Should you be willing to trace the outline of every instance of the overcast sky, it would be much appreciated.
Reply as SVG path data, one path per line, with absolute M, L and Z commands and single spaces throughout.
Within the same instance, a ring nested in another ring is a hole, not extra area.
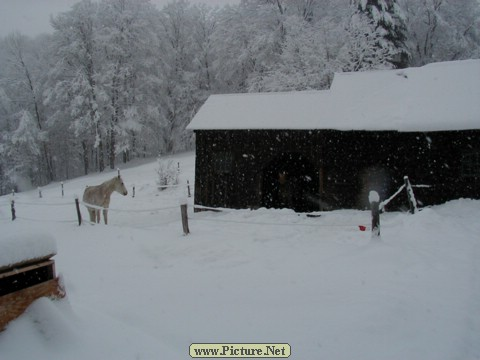
M 60 12 L 68 11 L 73 4 L 79 0 L 0 0 L 0 37 L 3 37 L 14 31 L 18 31 L 29 36 L 34 36 L 44 32 L 51 33 L 52 31 L 50 24 L 50 15 L 54 15 Z M 218 5 L 230 3 L 237 3 L 241 0 L 189 0 L 192 4 L 197 1 L 213 5 Z M 172 0 L 150 0 L 160 8 Z

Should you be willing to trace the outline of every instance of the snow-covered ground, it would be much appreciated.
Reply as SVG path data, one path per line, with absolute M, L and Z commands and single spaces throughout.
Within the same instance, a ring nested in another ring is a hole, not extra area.
M 369 231 L 359 231 L 358 225 L 369 225 L 370 212 L 347 210 L 323 213 L 314 219 L 288 210 L 246 210 L 192 213 L 193 198 L 189 198 L 190 235 L 184 237 L 180 220 L 179 202 L 187 196 L 185 186 L 158 192 L 156 185 L 156 161 L 121 170 L 130 194 L 126 197 L 113 193 L 111 209 L 138 211 L 110 211 L 108 225 L 77 225 L 73 194 L 81 195 L 86 184 L 97 184 L 114 176 L 115 172 L 93 175 L 65 182 L 65 198 L 61 197 L 60 184 L 52 184 L 42 190 L 42 199 L 35 190 L 15 196 L 18 220 L 11 222 L 9 196 L 0 197 L 0 239 L 11 238 L 15 233 L 50 234 L 57 243 L 56 268 L 66 285 L 67 297 L 59 302 L 41 298 L 0 334 L 0 360 L 24 359 L 189 359 L 190 343 L 290 343 L 292 359 L 399 359 L 403 360 L 480 359 L 480 201 L 462 199 L 423 210 L 417 214 L 395 213 L 382 214 L 382 240 L 372 240 Z M 194 181 L 194 154 L 188 153 L 173 157 L 180 163 L 182 183 Z M 136 188 L 136 197 L 131 197 L 132 183 Z M 86 209 L 82 207 L 83 218 L 87 217 Z

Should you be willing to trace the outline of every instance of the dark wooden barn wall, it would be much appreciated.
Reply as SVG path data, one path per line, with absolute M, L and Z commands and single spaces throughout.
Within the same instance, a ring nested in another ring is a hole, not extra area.
M 283 130 L 243 130 L 219 131 L 196 131 L 196 160 L 195 203 L 203 206 L 238 208 L 279 207 L 289 207 L 299 211 L 309 211 L 342 208 L 367 208 L 368 192 L 373 189 L 377 190 L 383 199 L 394 193 L 403 182 L 404 175 L 408 175 L 413 184 L 433 185 L 430 189 L 415 189 L 418 199 L 425 205 L 441 203 L 451 199 L 466 197 L 480 198 L 480 169 L 468 169 L 464 159 L 471 159 L 480 154 L 480 131 L 431 132 L 427 133 L 403 133 L 391 131 L 344 131 L 322 130 L 303 131 Z M 282 192 L 278 174 L 285 171 L 291 187 L 295 186 L 285 201 L 280 200 Z M 402 196 L 391 204 L 395 209 L 407 204 Z

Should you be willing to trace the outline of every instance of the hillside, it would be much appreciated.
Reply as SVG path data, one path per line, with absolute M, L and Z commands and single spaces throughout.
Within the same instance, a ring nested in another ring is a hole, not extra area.
M 461 199 L 423 210 L 417 214 L 395 213 L 382 214 L 382 238 L 372 241 L 369 231 L 360 231 L 358 226 L 370 224 L 370 212 L 347 210 L 326 212 L 315 218 L 285 210 L 263 209 L 192 213 L 193 198 L 188 198 L 191 235 L 183 236 L 179 204 L 187 195 L 185 186 L 158 191 L 156 184 L 156 161 L 120 170 L 130 193 L 126 197 L 113 193 L 108 226 L 85 224 L 78 227 L 73 200 L 75 194 L 81 195 L 86 184 L 98 184 L 114 176 L 116 172 L 92 175 L 65 182 L 65 197 L 61 197 L 60 184 L 52 184 L 42 189 L 41 200 L 36 190 L 15 195 L 17 220 L 11 222 L 9 196 L 0 197 L 0 242 L 17 234 L 47 234 L 56 240 L 56 268 L 63 278 L 68 297 L 59 301 L 40 299 L 0 334 L 0 359 L 7 360 L 34 358 L 40 360 L 67 359 L 189 359 L 189 346 L 193 343 L 290 343 L 293 359 L 379 359 L 440 360 L 480 358 L 480 247 L 480 201 Z M 194 153 L 173 156 L 174 163 L 180 162 L 180 182 L 194 181 Z M 136 190 L 135 197 L 131 197 L 133 184 Z M 82 206 L 83 218 L 88 214 Z

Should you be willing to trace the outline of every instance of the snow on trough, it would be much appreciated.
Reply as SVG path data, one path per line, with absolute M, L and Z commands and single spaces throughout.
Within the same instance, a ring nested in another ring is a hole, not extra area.
M 379 359 L 440 360 L 480 358 L 480 221 L 480 201 L 464 199 L 425 209 L 414 215 L 403 213 L 386 213 L 381 216 L 382 238 L 373 242 L 369 231 L 359 231 L 357 226 L 370 224 L 370 212 L 347 210 L 321 213 L 320 217 L 313 218 L 287 210 L 263 209 L 192 213 L 192 198 L 188 198 L 191 235 L 184 236 L 181 225 L 179 199 L 187 196 L 185 187 L 172 188 L 159 192 L 155 182 L 156 162 L 121 170 L 126 186 L 136 185 L 136 198 L 112 195 L 111 207 L 122 211 L 110 211 L 110 224 L 77 226 L 72 194 L 80 194 L 85 185 L 100 183 L 115 174 L 97 174 L 65 182 L 65 199 L 60 198 L 59 183 L 44 188 L 42 200 L 35 191 L 16 194 L 18 220 L 11 222 L 7 197 L 0 198 L 0 248 L 21 228 L 31 235 L 50 233 L 57 242 L 56 268 L 64 280 L 68 297 L 58 301 L 40 299 L 0 334 L 0 358 L 4 360 L 25 359 L 189 359 L 190 343 L 290 343 L 293 359 Z M 181 182 L 194 179 L 194 155 L 188 152 L 173 158 L 181 164 Z
M 42 233 L 33 232 L 29 229 L 22 228 L 17 230 L 14 234 L 7 235 L 3 235 L 0 244 L 0 268 L 6 267 L 20 262 L 37 259 L 56 254 L 56 243 L 54 237 L 50 234 L 46 232 Z

